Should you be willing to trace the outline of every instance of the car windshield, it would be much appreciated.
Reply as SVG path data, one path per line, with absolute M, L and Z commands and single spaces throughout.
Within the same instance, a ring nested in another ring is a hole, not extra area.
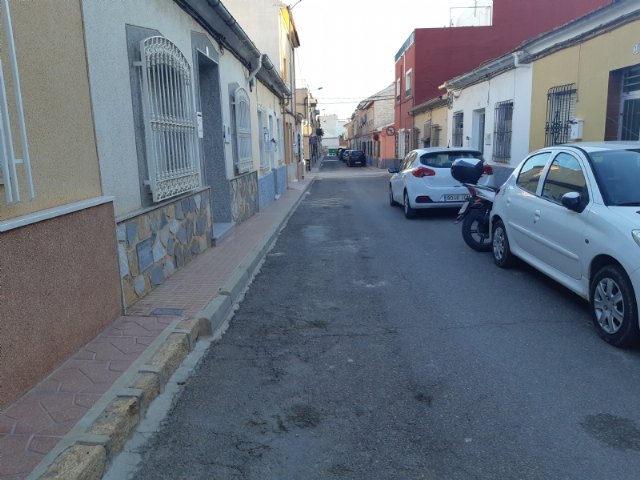
M 591 164 L 603 197 L 605 204 L 611 206 L 640 206 L 640 165 L 640 149 L 635 150 L 608 150 L 589 153 Z
M 428 152 L 420 156 L 420 163 L 423 165 L 434 168 L 450 168 L 454 160 L 461 158 L 477 158 L 482 159 L 482 155 L 480 152 L 466 151 L 442 151 L 438 152 Z

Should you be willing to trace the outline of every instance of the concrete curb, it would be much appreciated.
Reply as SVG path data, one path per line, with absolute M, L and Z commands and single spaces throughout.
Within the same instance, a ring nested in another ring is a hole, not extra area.
M 224 283 L 219 292 L 194 318 L 176 320 L 170 324 L 59 443 L 28 476 L 26 480 L 98 480 L 102 478 L 114 456 L 123 449 L 125 443 L 143 419 L 151 403 L 164 389 L 170 378 L 195 347 L 199 338 L 212 337 L 215 341 L 222 336 L 228 327 L 237 304 L 242 298 L 279 235 L 315 180 L 313 177 L 291 209 L 277 220 Z

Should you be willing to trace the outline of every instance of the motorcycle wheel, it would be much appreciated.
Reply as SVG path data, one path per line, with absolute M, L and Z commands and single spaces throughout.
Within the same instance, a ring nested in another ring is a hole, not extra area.
M 492 243 L 489 230 L 488 217 L 484 209 L 472 209 L 465 217 L 462 224 L 462 235 L 465 242 L 470 248 L 480 252 L 489 252 L 492 248 Z

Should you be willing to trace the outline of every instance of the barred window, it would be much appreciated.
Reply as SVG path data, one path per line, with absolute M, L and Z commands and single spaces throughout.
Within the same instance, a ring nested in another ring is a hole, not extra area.
M 495 106 L 494 133 L 494 139 L 493 160 L 497 162 L 506 163 L 510 162 L 512 132 L 513 100 L 497 103 Z
M 575 115 L 575 107 L 577 92 L 574 83 L 551 88 L 548 92 L 547 105 L 547 119 L 545 127 L 545 146 L 551 146 L 568 142 L 571 125 L 570 121 Z
M 192 97 L 191 66 L 176 46 L 164 37 L 154 36 L 141 41 L 143 111 L 144 109 L 146 150 L 149 175 L 149 181 L 154 203 L 192 190 L 200 186 L 200 172 L 196 154 L 197 126 Z
M 454 147 L 463 147 L 463 134 L 464 120 L 464 116 L 463 112 L 457 112 L 453 114 L 453 129 L 452 142 Z
M 432 125 L 431 130 L 431 144 L 430 142 L 431 147 L 436 147 L 440 146 L 441 142 L 441 139 L 440 141 L 442 127 L 440 125 L 434 124 L 436 125 Z
M 236 155 L 236 169 L 239 174 L 250 171 L 253 167 L 251 129 L 250 104 L 249 97 L 245 89 L 241 87 L 236 89 L 233 95 L 233 110 L 235 121 Z

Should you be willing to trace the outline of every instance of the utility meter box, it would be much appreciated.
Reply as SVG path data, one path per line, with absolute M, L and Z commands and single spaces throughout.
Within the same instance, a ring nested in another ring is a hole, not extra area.
M 581 140 L 583 137 L 583 132 L 584 120 L 576 118 L 572 118 L 570 121 L 570 125 L 569 140 Z

